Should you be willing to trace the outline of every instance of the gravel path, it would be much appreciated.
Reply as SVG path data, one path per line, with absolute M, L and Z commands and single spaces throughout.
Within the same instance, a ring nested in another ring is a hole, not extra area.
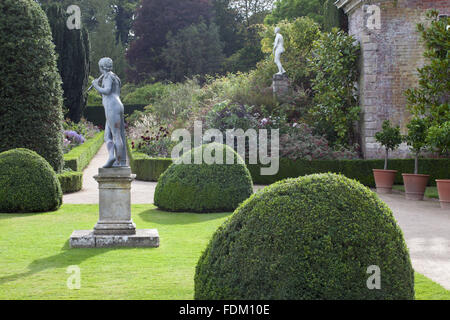
M 441 209 L 438 201 L 430 200 L 417 202 L 405 200 L 403 195 L 399 193 L 389 195 L 380 195 L 381 199 L 386 202 L 393 211 L 396 219 L 404 234 L 410 253 L 414 269 L 420 273 L 439 283 L 450 291 L 450 210 Z M 105 144 L 103 145 L 98 154 L 94 157 L 89 166 L 85 169 L 83 179 L 83 190 L 73 194 L 64 195 L 64 204 L 98 204 L 98 184 L 92 177 L 98 173 L 98 168 L 102 166 L 108 157 Z M 132 204 L 152 204 L 154 192 L 156 186 L 155 182 L 134 181 L 132 185 Z M 264 186 L 255 186 L 256 191 Z

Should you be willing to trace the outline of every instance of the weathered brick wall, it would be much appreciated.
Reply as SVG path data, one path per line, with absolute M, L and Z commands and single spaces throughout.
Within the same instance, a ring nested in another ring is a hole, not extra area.
M 383 148 L 374 140 L 375 133 L 379 131 L 384 120 L 389 119 L 393 124 L 402 126 L 402 133 L 406 133 L 406 125 L 411 117 L 406 108 L 407 101 L 404 93 L 406 89 L 418 86 L 418 74 L 417 69 L 424 65 L 423 50 L 420 35 L 416 30 L 417 23 L 426 21 L 425 16 L 426 11 L 431 8 L 438 9 L 441 14 L 450 15 L 450 0 L 380 0 L 376 1 L 352 0 L 340 0 L 335 3 L 346 10 L 349 17 L 349 33 L 355 36 L 361 43 L 362 53 L 360 64 L 361 75 L 359 85 L 362 111 L 360 128 L 361 144 L 366 158 L 380 158 L 384 156 Z M 366 12 L 369 5 L 376 5 L 380 8 L 381 28 L 368 27 L 367 21 L 371 14 Z M 409 157 L 408 147 L 404 144 L 392 155 L 396 157 Z

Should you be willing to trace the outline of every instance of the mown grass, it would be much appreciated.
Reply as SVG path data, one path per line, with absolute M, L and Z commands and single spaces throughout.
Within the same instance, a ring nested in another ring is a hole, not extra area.
M 22 215 L 0 214 L 0 299 L 192 299 L 194 291 L 194 279 L 195 267 L 199 257 L 215 230 L 226 220 L 230 213 L 201 215 L 186 213 L 169 213 L 157 210 L 152 205 L 136 205 L 132 207 L 133 218 L 138 227 L 144 229 L 158 228 L 161 239 L 161 248 L 137 249 L 69 249 L 68 240 L 74 229 L 92 229 L 98 218 L 98 205 L 64 205 L 59 211 L 51 213 Z M 416 275 L 416 299 L 450 299 L 450 292 L 421 275 Z M 81 272 L 81 290 L 71 290 L 67 289 L 67 280 L 70 275 L 66 273 L 68 266 L 79 265 Z

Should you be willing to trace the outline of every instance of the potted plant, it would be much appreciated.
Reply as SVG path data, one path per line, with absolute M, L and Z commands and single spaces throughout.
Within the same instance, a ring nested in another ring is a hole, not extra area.
M 392 193 L 392 188 L 397 172 L 396 170 L 388 170 L 388 165 L 389 151 L 394 150 L 398 148 L 402 141 L 402 137 L 399 126 L 393 128 L 388 120 L 387 120 L 382 123 L 382 131 L 378 132 L 375 136 L 376 141 L 385 147 L 385 161 L 383 170 L 379 169 L 373 169 L 377 192 L 383 194 Z
M 450 121 L 448 121 L 439 126 L 434 126 L 429 129 L 427 140 L 430 145 L 438 150 L 443 154 L 448 154 L 450 150 Z M 446 209 L 450 209 L 450 179 L 436 180 L 439 196 L 441 208 Z
M 423 200 L 425 192 L 430 176 L 418 173 L 418 162 L 420 154 L 427 145 L 426 139 L 427 137 L 427 127 L 426 120 L 422 118 L 413 118 L 407 126 L 408 130 L 408 134 L 405 137 L 405 141 L 408 145 L 414 154 L 415 163 L 414 168 L 414 174 L 402 173 L 405 189 L 405 195 L 407 200 Z

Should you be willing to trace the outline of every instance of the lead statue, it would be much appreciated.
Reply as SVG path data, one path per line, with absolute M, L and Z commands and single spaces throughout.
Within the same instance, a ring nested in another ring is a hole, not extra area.
M 286 72 L 281 63 L 281 54 L 285 52 L 284 43 L 284 39 L 282 35 L 280 33 L 280 29 L 281 28 L 277 27 L 275 29 L 275 33 L 276 37 L 275 38 L 273 50 L 273 54 L 275 58 L 275 62 L 277 66 L 279 71 L 276 75 L 281 75 L 285 73 L 287 73 Z
M 127 167 L 127 154 L 125 140 L 124 107 L 120 99 L 121 87 L 121 82 L 118 76 L 112 72 L 113 68 L 113 61 L 109 58 L 102 58 L 99 62 L 99 67 L 102 74 L 100 78 L 93 81 L 92 85 L 102 96 L 102 100 L 105 111 L 106 120 L 105 133 L 105 140 L 109 155 L 108 161 L 106 163 L 102 168 L 123 167 Z M 101 78 L 102 80 L 102 86 L 98 85 Z

